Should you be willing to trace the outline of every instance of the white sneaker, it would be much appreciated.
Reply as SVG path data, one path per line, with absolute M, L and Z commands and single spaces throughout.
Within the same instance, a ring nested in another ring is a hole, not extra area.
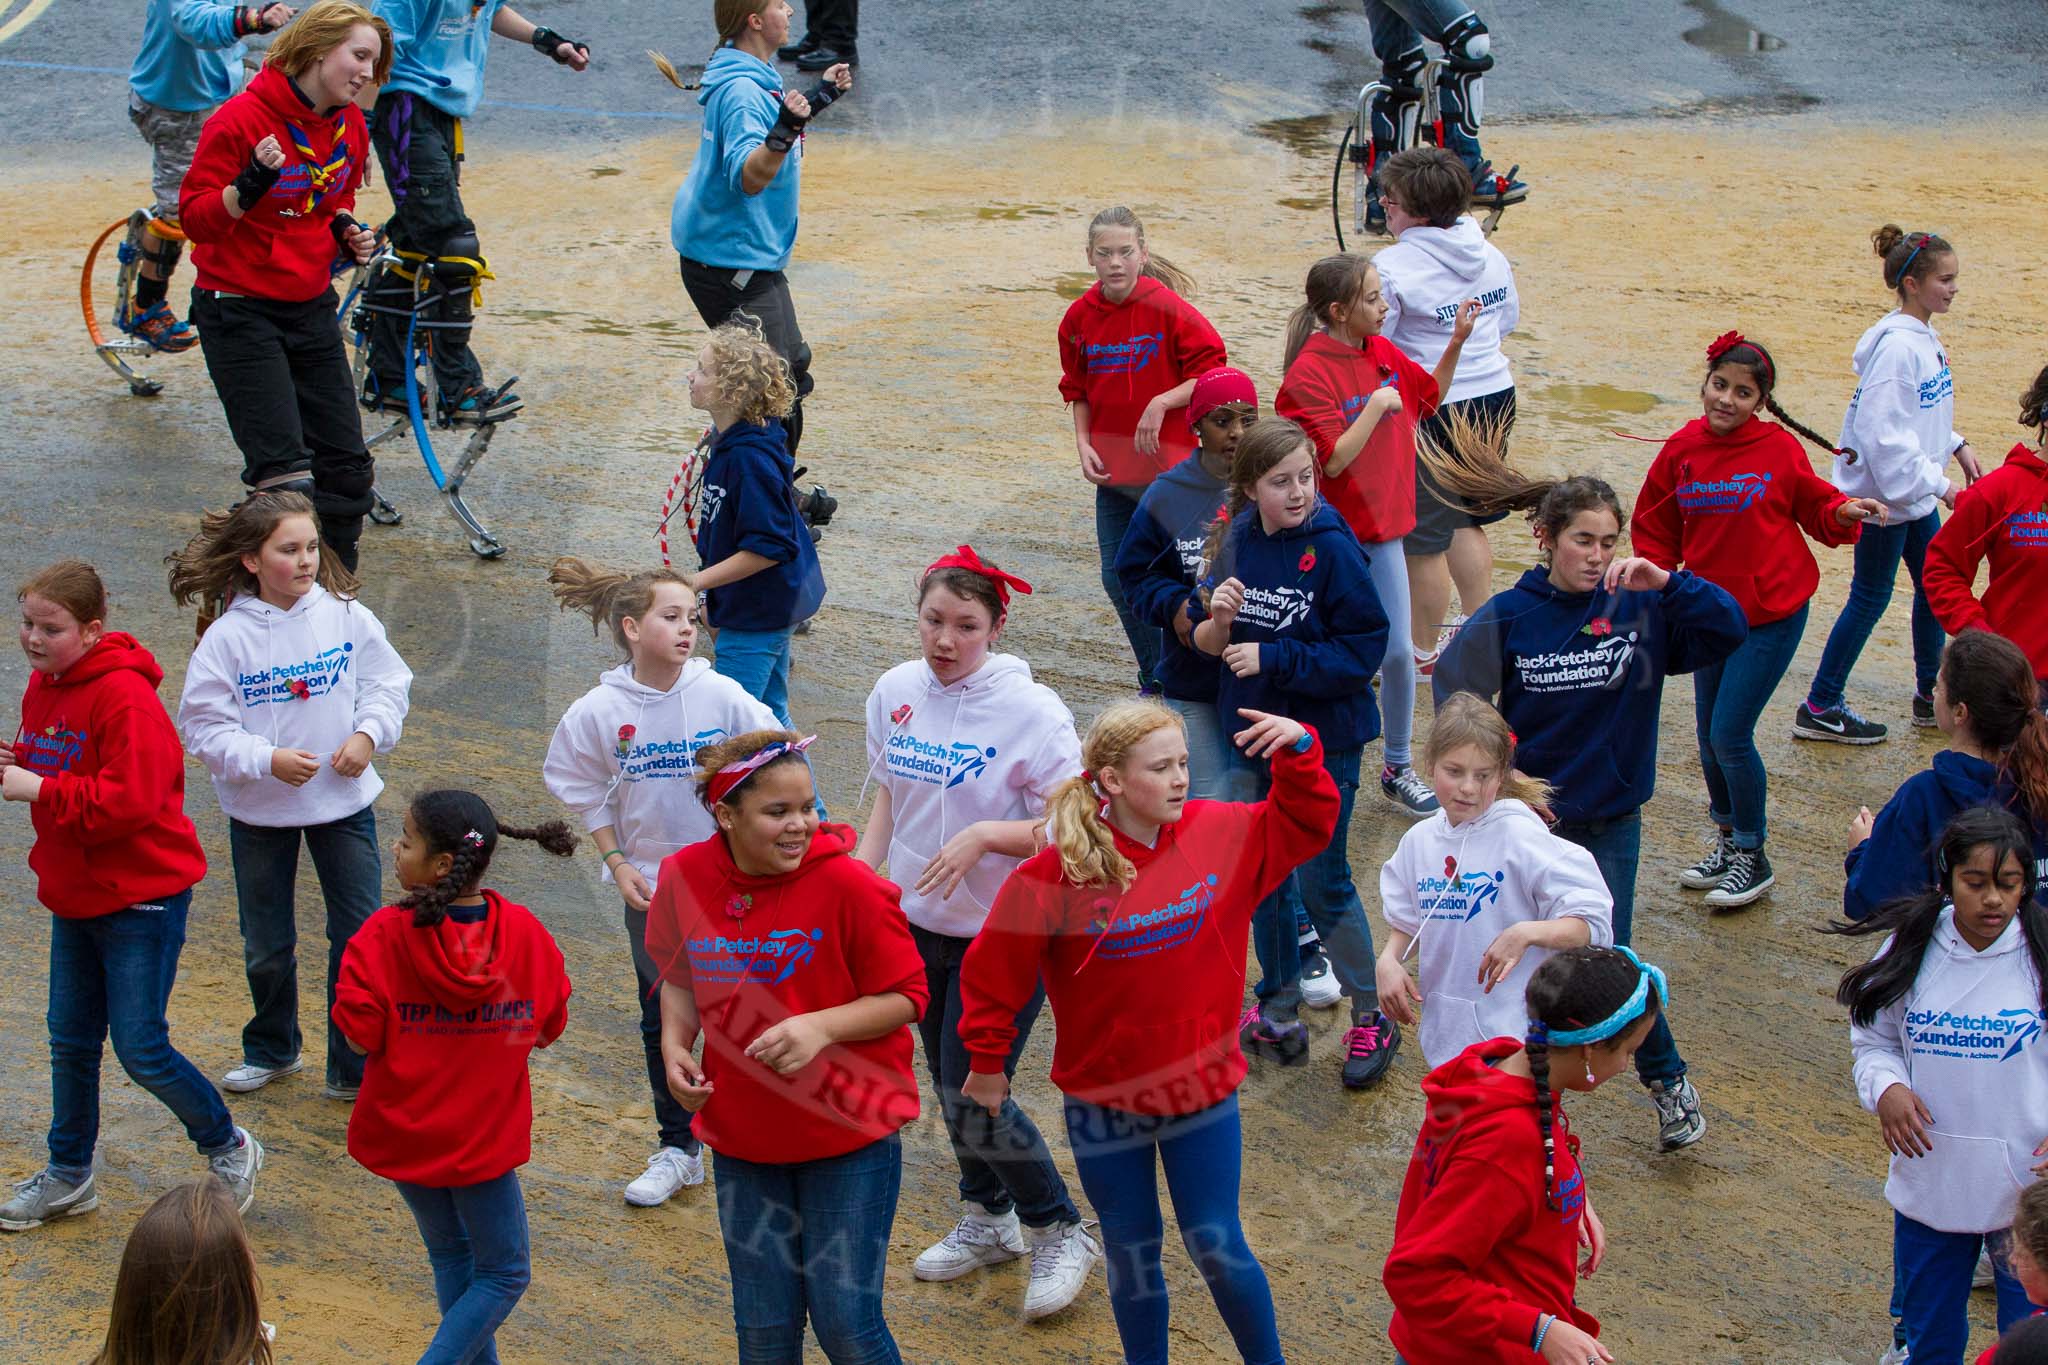
M 624 1188 L 625 1202 L 636 1207 L 651 1208 L 663 1204 L 683 1188 L 703 1183 L 705 1176 L 701 1147 L 696 1154 L 665 1145 L 649 1159 L 646 1170 Z
M 1878 1365 L 1907 1365 L 1910 1358 L 1907 1345 L 1902 1344 L 1894 1344 L 1879 1357 Z
M 302 1071 L 304 1064 L 303 1057 L 295 1057 L 288 1063 L 273 1068 L 246 1062 L 232 1069 L 222 1077 L 222 1089 L 232 1093 L 246 1093 L 256 1091 L 274 1080 Z
M 1335 1007 L 1343 998 L 1341 988 L 1332 971 L 1326 954 L 1319 950 L 1313 957 L 1303 961 L 1300 972 L 1299 985 L 1303 1004 L 1316 1008 Z
M 916 1279 L 931 1282 L 950 1281 L 983 1267 L 1019 1258 L 1029 1249 L 1014 1209 L 997 1217 L 975 1203 L 964 1203 L 962 1217 L 952 1230 L 918 1257 L 912 1269 Z
M 1023 1313 L 1027 1321 L 1039 1320 L 1065 1309 L 1078 1297 L 1090 1270 L 1101 1258 L 1101 1247 L 1084 1223 L 1077 1222 L 1025 1230 L 1031 1246 L 1031 1269 Z

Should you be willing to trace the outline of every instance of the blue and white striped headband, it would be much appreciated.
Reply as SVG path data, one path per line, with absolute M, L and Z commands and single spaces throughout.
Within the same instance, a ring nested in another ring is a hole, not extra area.
M 1654 983 L 1661 1003 L 1668 1005 L 1670 998 L 1666 975 L 1660 968 L 1645 962 L 1629 947 L 1616 945 L 1616 950 L 1626 956 L 1638 969 L 1638 980 L 1633 991 L 1624 1003 L 1606 1018 L 1586 1027 L 1567 1030 L 1548 1030 L 1548 1042 L 1554 1046 L 1570 1046 L 1607 1040 L 1621 1034 L 1646 1012 L 1649 988 Z M 1539 1025 L 1541 1021 L 1532 1021 L 1532 1026 Z

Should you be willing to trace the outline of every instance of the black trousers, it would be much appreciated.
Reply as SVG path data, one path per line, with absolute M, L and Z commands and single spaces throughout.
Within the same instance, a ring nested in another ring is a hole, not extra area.
M 459 191 L 460 161 L 456 151 L 457 119 L 407 91 L 381 94 L 370 118 L 371 139 L 395 206 L 388 228 L 393 248 L 430 255 L 477 256 L 480 251 L 474 223 L 467 215 Z M 421 321 L 441 323 L 429 332 L 431 360 L 436 380 L 443 393 L 454 395 L 482 382 L 482 368 L 470 347 L 471 304 L 466 296 L 421 313 Z M 401 392 L 409 358 L 406 351 L 407 316 L 390 312 L 372 314 L 369 367 L 382 393 Z M 386 274 L 386 287 L 375 301 L 387 307 L 410 307 L 411 287 L 406 280 Z
M 194 288 L 189 316 L 201 332 L 201 348 L 235 442 L 244 457 L 243 482 L 252 487 L 281 475 L 310 474 L 322 537 L 352 569 L 374 480 L 374 463 L 364 444 L 350 364 L 337 315 L 338 299 L 331 288 L 309 302 L 291 303 L 222 294 Z
M 837 49 L 843 52 L 857 47 L 858 0 L 805 0 L 806 35 L 816 39 L 820 45 Z
M 815 387 L 810 372 L 811 351 L 802 336 L 785 273 L 778 271 L 741 271 L 711 266 L 686 258 L 679 258 L 683 285 L 705 324 L 715 328 L 742 311 L 760 322 L 764 339 L 788 362 L 798 399 L 785 423 L 791 455 L 797 452 L 803 429 L 802 401 Z

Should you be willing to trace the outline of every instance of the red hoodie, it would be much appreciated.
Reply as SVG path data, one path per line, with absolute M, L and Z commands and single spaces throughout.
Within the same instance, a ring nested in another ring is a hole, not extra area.
M 15 761 L 44 778 L 39 799 L 29 807 L 36 838 L 28 860 L 38 879 L 37 899 L 55 914 L 68 918 L 96 917 L 187 890 L 203 879 L 207 866 L 192 823 L 183 812 L 184 757 L 178 736 L 156 690 L 164 674 L 149 652 L 126 632 L 110 632 L 60 676 L 33 671 L 23 696 L 20 728 L 13 742 Z
M 1319 483 L 1325 496 L 1339 511 L 1362 543 L 1373 544 L 1402 537 L 1416 526 L 1415 435 L 1417 423 L 1435 411 L 1440 399 L 1436 380 L 1382 335 L 1368 336 L 1362 348 L 1354 348 L 1320 331 L 1312 333 L 1288 369 L 1275 401 L 1275 412 L 1302 425 L 1315 443 Z M 1402 411 L 1384 416 L 1354 460 L 1334 479 L 1321 474 L 1337 443 L 1378 389 L 1391 381 L 1402 399 Z
M 1294 869 L 1327 846 L 1335 830 L 1340 801 L 1316 740 L 1305 753 L 1287 747 L 1273 757 L 1273 792 L 1259 804 L 1188 801 L 1179 821 L 1162 827 L 1152 848 L 1135 842 L 1111 825 L 1116 848 L 1138 871 L 1128 891 L 1065 881 L 1057 848 L 1049 848 L 1019 865 L 1005 883 L 961 967 L 961 1033 L 976 1074 L 1000 1073 L 1015 1036 L 1015 1016 L 1042 981 L 1057 1024 L 1051 1078 L 1063 1092 L 1092 1104 L 1138 1114 L 1173 1115 L 1197 1112 L 1232 1094 L 1247 1073 L 1236 1030 L 1245 987 L 1248 936 L 1253 909 Z
M 532 1111 L 527 1061 L 532 1049 L 550 1045 L 564 1031 L 571 988 L 560 948 L 531 911 L 485 889 L 484 917 L 471 923 L 448 917 L 429 929 L 414 926 L 411 911 L 392 905 L 379 910 L 348 940 L 331 1018 L 346 1037 L 369 1051 L 363 1081 L 348 1127 L 347 1150 L 363 1167 L 384 1178 L 434 1187 L 456 1187 L 493 1179 L 529 1161 Z
M 1791 616 L 1811 599 L 1819 582 L 1819 566 L 1798 531 L 1830 547 L 1853 543 L 1860 535 L 1861 523 L 1842 523 L 1834 513 L 1849 497 L 1815 474 L 1797 438 L 1776 423 L 1751 418 L 1727 436 L 1714 436 L 1703 417 L 1694 419 L 1669 438 L 1652 462 L 1636 502 L 1632 535 L 1636 552 L 1669 571 L 1683 566 L 1727 591 L 1742 606 L 1749 626 L 1761 626 Z
M 315 299 L 329 288 L 339 249 L 329 226 L 336 212 L 352 210 L 368 157 L 368 137 L 361 111 L 351 104 L 322 116 L 310 107 L 284 72 L 266 64 L 244 90 L 226 102 L 206 122 L 180 194 L 181 227 L 194 245 L 192 255 L 199 288 L 294 304 Z M 253 149 L 267 136 L 275 136 L 287 159 L 277 184 L 238 220 L 229 216 L 220 194 L 248 165 Z M 333 166 L 328 187 L 314 191 L 314 167 L 328 167 L 335 153 L 337 122 L 340 127 L 343 159 Z
M 830 1045 L 800 1071 L 784 1077 L 744 1052 L 768 1028 L 787 1019 L 887 992 L 907 996 L 921 1015 L 930 997 L 924 967 L 899 904 L 900 890 L 849 854 L 858 842 L 851 826 L 821 823 L 798 869 L 784 875 L 754 876 L 739 871 L 721 834 L 684 848 L 663 860 L 646 930 L 646 949 L 665 980 L 693 993 L 704 1035 L 703 1069 L 715 1092 L 694 1123 L 699 1139 L 721 1154 L 756 1163 L 788 1164 L 842 1155 L 892 1134 L 920 1112 L 908 1025 L 873 1039 Z
M 1059 391 L 1064 402 L 1086 401 L 1090 408 L 1088 438 L 1107 468 L 1113 486 L 1143 486 L 1193 452 L 1196 445 L 1181 408 L 1170 410 L 1161 428 L 1157 453 L 1149 457 L 1136 452 L 1133 438 L 1140 417 L 1152 398 L 1227 362 L 1225 344 L 1207 319 L 1166 285 L 1142 276 L 1121 304 L 1108 303 L 1098 282 L 1070 306 L 1058 329 L 1062 374 Z
M 1540 1361 L 1530 1346 L 1540 1314 L 1555 1314 L 1597 1337 L 1598 1321 L 1575 1305 L 1579 1223 L 1587 1199 L 1577 1145 L 1553 1091 L 1557 1208 L 1549 1207 L 1544 1186 L 1543 1151 L 1533 1082 L 1500 1072 L 1494 1064 L 1522 1047 L 1505 1037 L 1474 1044 L 1424 1078 L 1426 1113 L 1400 1194 L 1393 1246 L 1382 1273 L 1394 1309 L 1389 1336 L 1409 1365 L 1475 1365 Z
M 1937 532 L 1928 549 L 1923 576 L 1926 597 L 1945 631 L 1952 635 L 1974 627 L 2002 634 L 2024 649 L 2039 678 L 2048 679 L 2048 529 L 2048 468 L 2037 451 L 2015 444 L 2002 465 L 1959 495 L 1952 517 Z M 1981 602 L 1972 592 L 1979 565 L 1988 556 L 1990 577 Z

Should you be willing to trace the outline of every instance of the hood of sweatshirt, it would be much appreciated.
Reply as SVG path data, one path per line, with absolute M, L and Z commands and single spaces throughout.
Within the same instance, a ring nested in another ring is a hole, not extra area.
M 1957 810 L 1988 802 L 1999 787 L 1998 769 L 1989 761 L 1953 750 L 1942 750 L 1933 756 L 1930 767 L 1938 784 Z
M 1497 1146 L 1501 1136 L 1510 1130 L 1537 1129 L 1534 1081 L 1502 1072 L 1497 1064 L 1522 1048 L 1519 1041 L 1500 1037 L 1468 1049 L 1428 1073 L 1421 1084 L 1426 1103 L 1419 1144 L 1446 1146 L 1454 1141 Z M 1558 1108 L 1558 1097 L 1553 1090 L 1552 1107 Z M 1563 1124 L 1557 1128 L 1562 1146 Z
M 2022 443 L 2016 443 L 2009 451 L 2002 466 L 2039 476 L 2048 475 L 2048 463 L 2044 463 L 2042 453 Z
M 1421 251 L 1448 272 L 1464 280 L 1475 280 L 1487 265 L 1486 237 L 1471 215 L 1463 215 L 1449 228 L 1422 226 L 1407 229 L 1399 237 L 1400 244 Z
M 1858 376 L 1866 376 L 1882 342 L 1894 333 L 1923 339 L 1938 348 L 1939 338 L 1930 324 L 1911 317 L 1900 311 L 1892 311 L 1863 332 L 1852 352 L 1852 365 Z
M 600 675 L 600 685 L 619 691 L 638 704 L 651 705 L 688 691 L 713 670 L 709 661 L 700 657 L 691 657 L 685 663 L 676 680 L 667 689 L 656 689 L 641 682 L 635 677 L 630 663 L 623 663 Z
M 246 92 L 256 99 L 270 112 L 281 118 L 302 125 L 310 118 L 330 118 L 340 106 L 317 111 L 299 91 L 295 83 L 278 68 L 266 63 L 249 82 Z
M 411 927 L 396 938 L 410 965 L 439 1005 L 458 1014 L 482 1003 L 503 990 L 503 970 L 500 964 L 500 948 L 504 931 L 505 901 L 495 891 L 483 890 L 487 912 L 481 923 L 463 924 L 447 917 L 429 928 Z
M 779 420 L 772 418 L 765 423 L 737 421 L 718 432 L 706 460 L 722 456 L 736 456 L 748 449 L 756 450 L 772 459 L 776 467 L 787 476 L 793 474 L 794 462 L 788 450 L 785 429 Z
M 110 631 L 67 670 L 59 675 L 35 673 L 35 680 L 43 687 L 58 688 L 80 686 L 125 669 L 139 674 L 153 690 L 162 682 L 163 672 L 151 653 L 127 632 Z
M 1716 453 L 1738 456 L 1777 438 L 1787 430 L 1776 423 L 1752 416 L 1726 435 L 1714 433 L 1704 415 L 1689 422 L 1677 432 L 1672 440 L 1685 439 L 1688 443 L 1706 447 Z
M 748 874 L 740 870 L 732 858 L 728 841 L 722 835 L 709 840 L 719 870 L 732 883 L 752 891 L 787 887 L 806 877 L 834 858 L 849 855 L 857 845 L 857 834 L 850 825 L 821 822 L 798 867 L 788 872 L 763 875 Z
M 733 46 L 721 46 L 708 62 L 700 79 L 699 104 L 706 104 L 722 87 L 735 82 L 750 82 L 772 93 L 779 93 L 784 87 L 778 70 L 766 62 Z

